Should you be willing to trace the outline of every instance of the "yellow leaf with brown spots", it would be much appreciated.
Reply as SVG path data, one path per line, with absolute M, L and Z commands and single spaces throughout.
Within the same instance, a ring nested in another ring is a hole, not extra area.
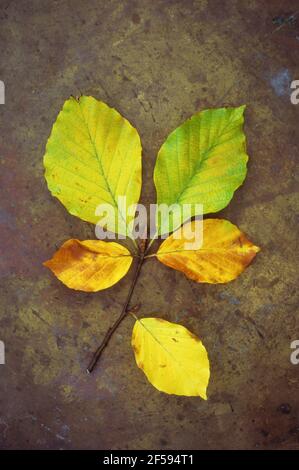
M 128 250 L 123 246 L 114 242 L 107 242 L 99 240 L 91 240 L 81 241 L 74 239 L 70 239 L 64 243 L 58 251 L 54 254 L 53 258 L 43 263 L 50 269 L 60 281 L 70 288 L 88 292 L 94 292 L 108 288 L 118 282 L 121 278 L 125 276 L 129 269 L 133 259 Z
M 200 396 L 206 400 L 207 396 L 206 392 L 210 375 L 209 359 L 205 348 L 200 340 L 187 329 L 180 325 L 163 320 L 159 318 L 144 318 L 136 321 L 132 335 L 132 345 L 138 367 L 142 369 L 151 384 L 160 391 L 170 394 L 189 396 Z
M 234 280 L 250 263 L 260 249 L 247 239 L 245 235 L 237 227 L 227 220 L 221 219 L 207 219 L 203 221 L 197 220 L 190 222 L 184 226 L 189 233 L 196 233 L 196 228 L 199 234 L 199 228 L 195 224 L 203 224 L 202 229 L 202 245 L 197 249 L 185 249 L 186 244 L 192 242 L 192 239 L 185 239 L 183 230 L 181 238 L 177 236 L 178 231 L 167 238 L 161 245 L 157 253 L 157 259 L 164 264 L 174 269 L 181 271 L 189 278 L 197 282 L 204 283 L 225 283 Z
M 47 143 L 44 159 L 45 175 L 49 189 L 53 196 L 57 197 L 71 214 L 83 220 L 106 227 L 108 231 L 132 237 L 129 226 L 134 217 L 130 210 L 138 203 L 141 189 L 141 145 L 138 133 L 130 123 L 114 109 L 90 96 L 82 96 L 77 99 L 72 97 L 66 101 L 53 126 L 52 131 Z M 111 209 L 106 211 L 107 206 Z

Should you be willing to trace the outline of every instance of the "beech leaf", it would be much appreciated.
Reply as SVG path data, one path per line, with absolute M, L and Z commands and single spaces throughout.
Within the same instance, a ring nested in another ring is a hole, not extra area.
M 43 263 L 47 267 L 52 271 L 59 280 L 68 287 L 77 290 L 88 292 L 94 292 L 105 289 L 112 286 L 125 276 L 129 269 L 133 259 L 128 250 L 123 246 L 114 242 L 107 242 L 99 240 L 89 240 L 81 241 L 74 239 L 70 239 L 64 243 L 54 255 L 53 258 Z
M 186 223 L 191 226 L 187 227 L 190 233 L 195 233 L 195 224 L 203 224 L 203 241 L 202 246 L 198 249 L 192 250 L 184 249 L 185 243 L 192 241 L 183 237 L 176 239 L 176 232 L 170 236 L 161 244 L 157 253 L 157 259 L 164 264 L 174 269 L 181 271 L 189 278 L 200 283 L 225 283 L 231 281 L 241 274 L 256 255 L 260 248 L 256 246 L 250 241 L 246 237 L 236 226 L 227 220 L 223 219 L 206 219 L 202 221 L 196 220 Z
M 158 152 L 154 173 L 154 180 L 156 188 L 158 204 L 177 205 L 177 209 L 169 217 L 170 233 L 192 216 L 200 215 L 195 204 L 202 204 L 202 214 L 217 212 L 227 206 L 231 199 L 235 190 L 241 185 L 245 178 L 248 157 L 246 153 L 245 136 L 242 128 L 244 120 L 243 116 L 245 105 L 235 108 L 228 108 L 210 109 L 199 112 L 186 121 L 169 135 Z M 182 217 L 181 223 L 175 224 L 175 213 L 182 211 L 182 204 L 191 204 L 191 216 Z M 158 234 L 163 234 L 167 232 L 168 221 L 159 216 L 157 218 Z
M 112 211 L 103 223 L 108 231 L 130 236 L 127 232 L 127 226 L 135 215 L 126 211 L 130 206 L 138 203 L 141 189 L 141 145 L 139 135 L 134 127 L 114 109 L 90 96 L 81 96 L 78 100 L 72 97 L 66 101 L 53 126 L 52 131 L 47 143 L 44 159 L 45 177 L 52 195 L 58 198 L 71 214 L 91 223 L 101 223 L 99 214 L 95 214 L 98 204 L 110 204 Z M 126 196 L 126 208 L 119 204 L 119 196 Z
M 187 329 L 181 325 L 169 322 L 159 318 L 144 318 L 136 321 L 134 326 L 132 336 L 132 345 L 138 367 L 142 369 L 151 384 L 160 391 L 170 394 L 189 396 L 200 396 L 204 399 L 207 399 L 206 389 L 208 385 L 210 374 L 209 361 L 207 352 L 201 341 Z

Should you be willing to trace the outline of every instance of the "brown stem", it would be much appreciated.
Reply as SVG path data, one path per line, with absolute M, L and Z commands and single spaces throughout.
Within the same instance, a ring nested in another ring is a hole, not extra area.
M 109 328 L 106 333 L 101 344 L 95 352 L 87 368 L 87 373 L 91 373 L 95 367 L 97 363 L 100 358 L 103 351 L 108 344 L 112 336 L 120 324 L 129 312 L 128 311 L 128 307 L 136 285 L 140 272 L 142 265 L 144 261 L 146 244 L 145 244 L 141 252 L 138 263 L 132 283 L 125 302 L 120 315 L 112 327 Z

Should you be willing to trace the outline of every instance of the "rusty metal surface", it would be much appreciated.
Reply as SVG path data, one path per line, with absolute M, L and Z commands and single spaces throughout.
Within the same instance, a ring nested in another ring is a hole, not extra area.
M 298 283 L 296 240 L 298 200 L 296 170 L 299 106 L 290 104 L 290 80 L 299 79 L 299 22 L 278 27 L 272 21 L 273 17 L 290 15 L 299 9 L 298 1 L 195 0 L 191 1 L 95 1 L 0 1 L 1 78 L 6 83 L 6 104 L 0 106 L 1 132 L 1 191 L 0 212 L 1 232 L 0 289 L 1 293 L 0 336 L 6 347 L 6 365 L 0 365 L 0 448 L 124 449 L 299 448 L 299 367 L 290 363 L 290 342 L 299 338 L 296 288 Z M 70 215 L 48 192 L 43 176 L 42 157 L 51 126 L 65 99 L 80 92 L 93 95 L 116 108 L 138 128 L 143 142 L 144 174 L 143 202 L 155 201 L 152 174 L 156 153 L 168 133 L 197 110 L 214 106 L 247 104 L 246 123 L 250 160 L 247 181 L 236 193 L 230 205 L 219 214 L 236 224 L 263 249 L 254 262 L 239 279 L 226 285 L 200 285 L 187 281 L 183 275 L 151 261 L 145 265 L 132 302 L 141 302 L 142 315 L 158 314 L 169 320 L 181 322 L 202 338 L 209 352 L 212 372 L 207 403 L 199 399 L 167 396 L 153 389 L 135 365 L 130 345 L 132 322 L 129 317 L 119 328 L 94 375 L 86 376 L 85 369 L 92 352 L 119 312 L 126 295 L 132 273 L 111 289 L 97 294 L 74 292 L 64 287 L 41 265 L 63 241 L 72 237 L 93 237 L 93 227 Z

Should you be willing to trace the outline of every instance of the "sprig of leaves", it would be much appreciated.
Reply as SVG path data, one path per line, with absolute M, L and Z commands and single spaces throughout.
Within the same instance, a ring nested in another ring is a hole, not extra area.
M 224 219 L 204 219 L 203 224 L 203 243 L 200 249 L 188 250 L 184 249 L 185 238 L 178 239 L 174 233 L 164 240 L 156 253 L 148 254 L 152 241 L 137 244 L 129 229 L 134 215 L 119 207 L 117 202 L 119 196 L 126 196 L 129 205 L 138 203 L 141 190 L 141 145 L 137 130 L 115 110 L 91 97 L 83 96 L 67 100 L 58 116 L 47 144 L 44 160 L 46 181 L 53 196 L 57 197 L 72 215 L 93 223 L 100 223 L 95 212 L 97 205 L 108 202 L 113 208 L 112 216 L 104 221 L 107 230 L 129 237 L 135 246 L 131 251 L 119 243 L 99 240 L 67 240 L 45 265 L 69 288 L 90 292 L 102 290 L 113 285 L 126 275 L 138 250 L 135 275 L 120 316 L 114 325 L 110 328 L 87 369 L 92 370 L 115 330 L 130 311 L 136 320 L 132 336 L 132 344 L 137 365 L 143 370 L 148 379 L 157 389 L 170 394 L 207 397 L 206 392 L 210 374 L 210 367 L 207 352 L 201 341 L 184 327 L 158 318 L 148 318 L 138 319 L 131 310 L 130 303 L 142 265 L 146 259 L 155 258 L 164 264 L 183 273 L 195 282 L 224 283 L 233 280 L 245 269 L 259 250 L 235 225 Z M 248 159 L 243 128 L 245 106 L 235 108 L 224 108 L 201 111 L 189 119 L 169 135 L 159 151 L 154 173 L 158 204 L 176 205 L 178 211 L 183 204 L 190 204 L 192 209 L 191 216 L 197 216 L 197 204 L 202 204 L 204 213 L 214 213 L 228 205 L 235 191 L 245 179 Z M 157 235 L 165 234 L 165 230 L 177 231 L 175 211 L 170 213 L 167 221 L 158 216 L 156 222 Z M 185 226 L 192 228 L 200 221 L 184 219 Z

